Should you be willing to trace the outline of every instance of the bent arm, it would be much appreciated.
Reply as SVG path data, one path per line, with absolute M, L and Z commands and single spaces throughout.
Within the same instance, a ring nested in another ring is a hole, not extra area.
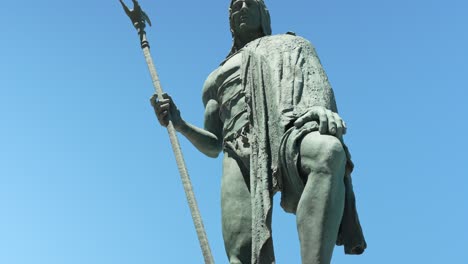
M 222 125 L 219 116 L 219 108 L 218 104 L 215 100 L 211 100 L 206 104 L 205 115 L 205 129 L 199 128 L 187 122 L 183 122 L 183 125 L 179 128 L 179 132 L 185 136 L 199 151 L 208 156 L 213 158 L 217 158 L 222 149 Z

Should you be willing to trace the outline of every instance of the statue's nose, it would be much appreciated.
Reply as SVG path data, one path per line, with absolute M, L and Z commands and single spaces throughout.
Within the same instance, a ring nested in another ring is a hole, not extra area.
M 244 1 L 243 0 L 241 10 L 247 10 L 248 7 L 246 2 Z

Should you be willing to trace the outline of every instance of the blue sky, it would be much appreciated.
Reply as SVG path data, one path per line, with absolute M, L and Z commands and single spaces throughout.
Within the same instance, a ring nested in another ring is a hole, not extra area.
M 202 257 L 165 129 L 158 126 L 148 101 L 153 89 L 134 29 L 116 1 L 42 1 L 19 0 L 2 2 L 0 59 L 0 264 L 55 264 L 202 263 Z M 293 31 L 311 41 L 316 48 L 336 94 L 339 109 L 349 128 L 345 139 L 351 150 L 355 164 L 354 182 L 360 216 L 369 247 L 363 256 L 345 256 L 341 247 L 336 248 L 332 263 L 466 263 L 468 242 L 468 185 L 466 121 L 468 38 L 466 27 L 468 4 L 463 0 L 357 1 L 292 0 L 267 2 L 272 16 L 272 27 L 275 34 Z M 231 41 L 227 20 L 228 1 L 162 1 L 140 0 L 155 25 L 147 30 L 155 62 L 164 88 L 178 104 L 184 118 L 197 125 L 202 125 L 201 89 L 206 76 L 217 67 L 229 50 Z M 221 235 L 220 198 L 221 159 L 213 160 L 197 152 L 186 140 L 180 138 L 216 263 L 227 263 Z M 301 263 L 294 216 L 283 212 L 278 205 L 279 195 L 275 199 L 273 232 L 278 263 Z

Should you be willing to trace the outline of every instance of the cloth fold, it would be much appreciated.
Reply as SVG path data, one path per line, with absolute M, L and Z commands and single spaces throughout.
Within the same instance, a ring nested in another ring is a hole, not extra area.
M 274 258 L 271 228 L 272 198 L 276 186 L 281 187 L 281 162 L 279 162 L 280 145 L 283 137 L 294 121 L 312 106 L 322 106 L 333 111 L 338 112 L 331 86 L 314 49 L 308 41 L 300 37 L 289 35 L 277 35 L 263 37 L 253 41 L 242 49 L 242 60 L 241 75 L 247 102 L 250 107 L 248 111 L 250 127 L 249 140 L 251 148 L 250 163 L 250 184 L 252 207 L 252 264 L 270 264 L 275 262 Z M 347 172 L 345 176 L 346 196 L 345 209 L 337 241 L 338 245 L 344 245 L 346 254 L 360 254 L 365 250 L 366 245 L 357 214 L 351 180 L 352 163 L 349 159 Z M 290 206 L 283 204 L 284 209 L 289 212 L 296 212 Z

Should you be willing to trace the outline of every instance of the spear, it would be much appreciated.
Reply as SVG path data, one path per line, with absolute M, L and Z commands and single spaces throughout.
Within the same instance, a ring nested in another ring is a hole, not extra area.
M 195 197 L 193 189 L 181 150 L 180 146 L 173 123 L 169 120 L 167 127 L 167 129 L 172 147 L 183 185 L 197 234 L 204 258 L 206 264 L 214 264 L 214 262 L 209 245 L 207 237 L 201 217 Z M 122 0 L 119 0 L 124 10 L 131 20 L 139 35 L 142 50 L 151 75 L 152 81 L 158 98 L 163 98 L 163 91 L 161 87 L 158 75 L 151 56 L 149 43 L 146 37 L 145 27 L 147 22 L 151 27 L 151 22 L 148 16 L 142 9 L 137 0 L 132 0 L 134 5 L 133 11 L 129 9 Z

